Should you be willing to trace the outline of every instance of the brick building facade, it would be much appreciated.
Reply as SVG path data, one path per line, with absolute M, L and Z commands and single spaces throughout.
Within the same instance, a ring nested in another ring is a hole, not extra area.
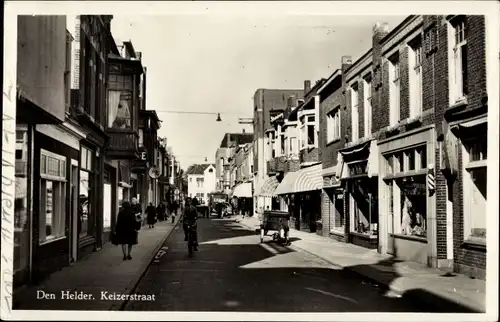
M 374 26 L 372 48 L 353 63 L 348 55 L 342 58 L 342 68 L 334 73 L 320 90 L 320 143 L 323 167 L 322 213 L 323 235 L 339 240 L 377 249 L 380 253 L 391 254 L 399 258 L 423 263 L 429 266 L 450 269 L 481 278 L 485 276 L 486 248 L 485 239 L 486 223 L 487 92 L 486 67 L 485 16 L 409 16 L 390 32 L 386 24 L 379 23 Z M 475 210 L 472 217 L 472 209 L 485 209 L 479 216 Z M 340 79 L 334 87 L 334 79 Z

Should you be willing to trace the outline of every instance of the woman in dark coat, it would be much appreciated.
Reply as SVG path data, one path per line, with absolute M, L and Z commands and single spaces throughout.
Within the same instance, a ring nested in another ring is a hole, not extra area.
M 149 226 L 149 228 L 154 228 L 154 225 L 156 221 L 156 209 L 151 202 L 150 202 L 148 207 L 146 208 L 147 222 Z
M 140 228 L 140 223 L 136 219 L 135 214 L 129 202 L 123 202 L 122 207 L 118 215 L 117 220 L 115 231 L 116 243 L 122 245 L 123 260 L 132 260 L 131 252 L 133 245 L 138 244 L 138 231 Z M 126 253 L 126 247 L 128 244 L 128 253 Z
M 166 220 L 165 219 L 165 214 L 166 208 L 162 201 L 156 208 L 157 215 L 157 219 L 160 221 Z

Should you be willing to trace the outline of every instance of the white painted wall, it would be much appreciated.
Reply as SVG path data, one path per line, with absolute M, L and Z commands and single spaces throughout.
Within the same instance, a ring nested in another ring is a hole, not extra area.
M 197 198 L 201 202 L 207 204 L 208 200 L 208 194 L 214 192 L 216 187 L 216 172 L 214 167 L 212 166 L 206 168 L 204 174 L 188 174 L 188 196 L 193 198 L 197 196 L 198 193 L 203 193 L 203 199 Z M 198 187 L 197 178 L 202 178 L 204 179 L 202 187 Z M 209 171 L 212 170 L 212 172 Z

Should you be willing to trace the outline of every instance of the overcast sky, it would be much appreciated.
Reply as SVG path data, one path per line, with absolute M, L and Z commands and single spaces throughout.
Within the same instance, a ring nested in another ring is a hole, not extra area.
M 143 52 L 143 63 L 147 68 L 147 109 L 155 109 L 163 121 L 159 136 L 165 136 L 184 169 L 193 163 L 203 163 L 206 156 L 213 163 L 218 146 L 225 132 L 240 132 L 244 128 L 251 133 L 252 127 L 238 124 L 238 117 L 253 117 L 252 98 L 256 88 L 302 89 L 304 80 L 309 79 L 313 82 L 321 78 L 326 78 L 339 67 L 342 55 L 351 55 L 354 61 L 371 47 L 372 27 L 376 21 L 388 22 L 391 29 L 403 20 L 405 16 L 322 16 L 302 15 L 274 16 L 253 14 L 249 15 L 181 15 L 137 16 L 114 15 L 112 22 L 112 32 L 116 41 L 131 40 L 136 50 Z M 215 122 L 216 115 L 197 115 L 165 113 L 161 110 L 170 110 L 220 112 L 223 122 Z

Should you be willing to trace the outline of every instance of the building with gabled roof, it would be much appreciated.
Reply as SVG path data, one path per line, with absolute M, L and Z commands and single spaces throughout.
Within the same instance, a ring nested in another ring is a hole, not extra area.
M 215 164 L 194 164 L 189 167 L 186 172 L 188 183 L 188 196 L 192 198 L 196 197 L 200 204 L 208 204 L 208 194 L 214 192 L 216 187 L 216 181 Z

